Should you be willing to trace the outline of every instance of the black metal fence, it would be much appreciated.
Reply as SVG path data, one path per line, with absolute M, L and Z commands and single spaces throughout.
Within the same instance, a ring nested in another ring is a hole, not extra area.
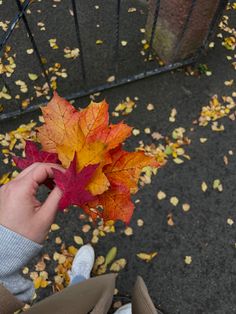
M 145 35 L 145 30 L 148 13 L 148 2 L 144 0 L 117 0 L 107 1 L 101 0 L 79 1 L 73 0 L 61 1 L 57 0 L 45 1 L 17 0 L 3 2 L 0 6 L 0 20 L 7 22 L 2 24 L 4 30 L 0 31 L 0 74 L 0 121 L 36 109 L 50 98 L 54 89 L 57 89 L 60 94 L 70 100 L 163 72 L 194 62 L 199 56 L 205 47 L 227 1 L 219 1 L 219 6 L 206 36 L 203 44 L 194 55 L 183 60 L 169 64 L 163 64 L 152 49 L 159 12 L 161 0 L 156 0 L 153 23 L 151 29 L 151 35 L 148 41 Z M 185 18 L 176 49 L 177 50 L 186 31 L 195 5 L 198 0 L 192 0 L 189 12 Z

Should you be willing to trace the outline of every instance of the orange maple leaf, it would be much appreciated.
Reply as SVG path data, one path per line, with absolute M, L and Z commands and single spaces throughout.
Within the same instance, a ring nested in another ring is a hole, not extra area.
M 95 172 L 93 177 L 88 186 L 88 190 L 94 195 L 101 194 L 109 188 L 109 182 L 102 169 L 106 165 L 111 162 L 108 151 L 115 147 L 125 140 L 130 135 L 132 128 L 123 123 L 109 126 L 108 104 L 104 101 L 99 103 L 92 102 L 88 107 L 79 112 L 67 101 L 54 92 L 54 96 L 47 106 L 42 108 L 43 116 L 45 121 L 44 125 L 38 128 L 38 138 L 41 143 L 44 150 L 50 152 L 57 152 L 59 159 L 64 167 L 68 168 L 76 151 L 77 154 L 77 170 L 80 171 L 85 167 L 91 164 L 95 164 L 99 163 L 99 166 Z
M 103 210 L 101 215 L 102 217 L 105 222 L 111 220 L 115 221 L 120 220 L 128 224 L 133 214 L 134 206 L 133 202 L 131 201 L 130 192 L 128 188 L 126 186 L 118 184 L 119 185 L 113 184 L 109 190 L 104 192 L 103 194 L 99 196 L 99 204 L 102 206 Z
M 102 218 L 105 222 L 110 221 L 115 221 L 120 220 L 128 224 L 132 216 L 134 208 L 134 204 L 132 203 L 129 189 L 126 186 L 117 184 L 112 184 L 110 188 L 102 194 L 98 196 L 95 200 L 87 204 L 82 206 L 83 210 L 94 220 L 98 218 Z
M 131 193 L 133 194 L 137 192 L 138 188 L 137 186 L 141 171 L 146 166 L 153 166 L 157 167 L 158 163 L 156 162 L 154 157 L 148 156 L 143 153 L 145 152 L 130 152 L 124 151 L 120 146 L 111 152 L 112 163 L 104 167 L 104 172 L 111 183 L 116 184 L 121 184 L 129 188 Z
M 137 192 L 140 173 L 145 166 L 151 166 L 155 167 L 159 166 L 154 157 L 145 155 L 144 152 L 128 152 L 122 149 L 121 145 L 131 134 L 132 128 L 122 122 L 114 125 L 109 125 L 109 120 L 108 105 L 105 100 L 99 103 L 91 102 L 89 106 L 78 112 L 69 102 L 62 98 L 55 92 L 53 97 L 46 107 L 42 108 L 43 115 L 45 122 L 42 126 L 38 128 L 38 138 L 42 145 L 43 150 L 47 152 L 57 153 L 59 159 L 64 167 L 68 168 L 75 154 L 77 155 L 76 169 L 78 173 L 90 165 L 100 164 L 92 175 L 86 188 L 92 195 L 97 197 L 92 203 L 83 204 L 83 208 L 92 218 L 101 217 L 106 221 L 111 220 L 121 220 L 128 223 L 132 215 L 134 207 L 130 195 Z

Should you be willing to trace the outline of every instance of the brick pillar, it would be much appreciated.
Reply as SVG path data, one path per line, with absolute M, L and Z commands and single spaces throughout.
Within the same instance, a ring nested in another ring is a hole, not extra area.
M 226 0 L 161 0 L 159 10 L 156 27 L 155 28 L 152 47 L 161 59 L 166 63 L 180 61 L 194 55 L 197 51 L 204 43 L 209 33 L 209 29 L 214 27 L 219 18 L 220 14 L 227 2 Z M 157 0 L 149 0 L 149 10 L 146 28 L 147 39 L 150 40 L 156 7 Z

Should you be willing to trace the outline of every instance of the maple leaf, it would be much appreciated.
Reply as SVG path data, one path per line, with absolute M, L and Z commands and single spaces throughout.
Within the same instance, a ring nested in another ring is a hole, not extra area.
M 100 216 L 104 221 L 111 220 L 121 220 L 127 223 L 130 221 L 134 208 L 131 198 L 131 193 L 137 192 L 138 188 L 138 182 L 141 171 L 146 166 L 158 167 L 159 166 L 154 157 L 147 156 L 142 151 L 134 152 L 128 152 L 122 149 L 121 145 L 131 134 L 132 128 L 122 122 L 114 125 L 109 125 L 109 120 L 108 105 L 105 100 L 99 103 L 91 102 L 89 106 L 79 112 L 68 102 L 54 93 L 53 97 L 47 106 L 42 109 L 45 122 L 38 130 L 38 137 L 44 150 L 51 153 L 56 152 L 64 168 L 68 168 L 64 174 L 54 169 L 55 181 L 62 190 L 64 194 L 60 202 L 60 208 L 65 208 L 71 204 L 78 205 L 94 219 Z
M 60 97 L 55 91 L 53 97 L 47 106 L 41 108 L 45 122 L 44 125 L 38 128 L 38 139 L 42 145 L 43 149 L 49 152 L 56 152 L 58 146 L 64 146 L 64 149 L 67 149 L 72 161 L 74 154 L 74 148 L 80 145 L 82 146 L 84 142 L 83 135 L 78 123 L 79 117 L 79 112 L 66 100 Z M 60 161 L 63 163 L 63 160 Z
M 99 204 L 103 206 L 102 217 L 104 221 L 114 220 L 112 221 L 120 220 L 126 223 L 127 224 L 129 223 L 132 216 L 133 215 L 134 205 L 131 200 L 130 193 L 129 189 L 125 186 L 120 184 L 112 184 L 110 189 L 99 196 Z
M 108 105 L 105 100 L 99 103 L 91 102 L 88 107 L 84 109 L 79 112 L 79 123 L 82 131 L 87 140 L 88 141 L 96 135 L 100 133 L 104 128 L 108 127 L 109 119 L 108 109 Z
M 58 157 L 56 153 L 52 153 L 41 151 L 40 151 L 35 143 L 27 140 L 26 143 L 25 148 L 25 152 L 26 158 L 23 158 L 15 156 L 14 155 L 13 160 L 18 168 L 22 169 L 22 170 L 26 168 L 36 162 L 53 163 L 59 163 Z M 53 189 L 54 185 L 54 182 L 49 177 L 44 183 L 49 189 Z
M 121 184 L 129 188 L 131 193 L 133 194 L 137 192 L 138 188 L 137 186 L 140 174 L 142 170 L 145 166 L 155 166 L 155 167 L 159 166 L 154 157 L 144 155 L 144 152 L 128 152 L 124 150 L 120 147 L 118 147 L 110 152 L 112 160 L 112 163 L 104 167 L 104 172 L 110 182 L 114 184 Z
M 132 203 L 129 189 L 126 186 L 118 184 L 112 184 L 110 188 L 101 195 L 97 197 L 91 202 L 81 207 L 85 212 L 87 214 L 94 220 L 98 218 L 102 218 L 105 222 L 108 221 L 115 221 L 120 220 L 128 224 L 132 216 L 134 208 L 134 204 Z
M 26 142 L 25 149 L 25 153 L 26 157 L 24 158 L 19 157 L 15 156 L 14 155 L 13 160 L 18 168 L 22 169 L 22 170 L 26 168 L 35 162 L 53 163 L 57 163 L 59 162 L 58 157 L 56 153 L 49 153 L 44 151 L 40 151 L 37 146 L 36 143 L 27 140 Z
M 108 189 L 110 185 L 108 180 L 102 169 L 105 165 L 111 162 L 108 152 L 111 148 L 114 148 L 126 139 L 131 133 L 132 128 L 123 123 L 109 126 L 108 104 L 104 101 L 99 103 L 92 102 L 88 107 L 79 112 L 68 102 L 54 93 L 53 98 L 46 107 L 42 108 L 45 124 L 38 128 L 38 137 L 44 150 L 58 153 L 58 157 L 64 167 L 68 168 L 76 151 L 77 155 L 77 171 L 90 164 L 100 164 L 93 178 L 88 187 L 89 191 L 94 195 L 101 194 Z
M 95 133 L 93 137 L 90 137 L 90 141 L 99 140 L 106 144 L 107 145 L 106 147 L 107 151 L 115 148 L 125 141 L 131 134 L 132 130 L 132 128 L 126 124 L 122 122 L 119 123 L 115 125 L 111 125 L 106 128 L 105 128 L 98 133 Z
M 76 154 L 68 169 L 64 173 L 56 169 L 53 169 L 54 175 L 54 180 L 57 186 L 63 191 L 63 195 L 59 203 L 59 209 L 63 209 L 71 205 L 76 205 L 81 206 L 86 203 L 93 200 L 94 196 L 90 192 L 85 189 L 87 185 L 93 176 L 95 171 L 98 166 L 98 164 L 93 165 L 89 165 L 85 167 L 78 173 L 76 169 L 76 162 L 77 158 Z

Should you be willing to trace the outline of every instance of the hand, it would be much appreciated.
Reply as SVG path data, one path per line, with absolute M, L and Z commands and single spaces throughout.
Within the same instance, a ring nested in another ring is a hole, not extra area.
M 41 244 L 45 239 L 50 227 L 54 220 L 58 208 L 58 204 L 62 195 L 61 190 L 56 186 L 42 205 L 36 198 L 36 193 L 40 185 L 48 178 L 53 178 L 53 172 L 52 167 L 63 171 L 62 167 L 58 165 L 47 163 L 34 163 L 34 164 L 25 169 L 13 180 L 0 188 L 0 224 L 13 231 L 33 241 Z

